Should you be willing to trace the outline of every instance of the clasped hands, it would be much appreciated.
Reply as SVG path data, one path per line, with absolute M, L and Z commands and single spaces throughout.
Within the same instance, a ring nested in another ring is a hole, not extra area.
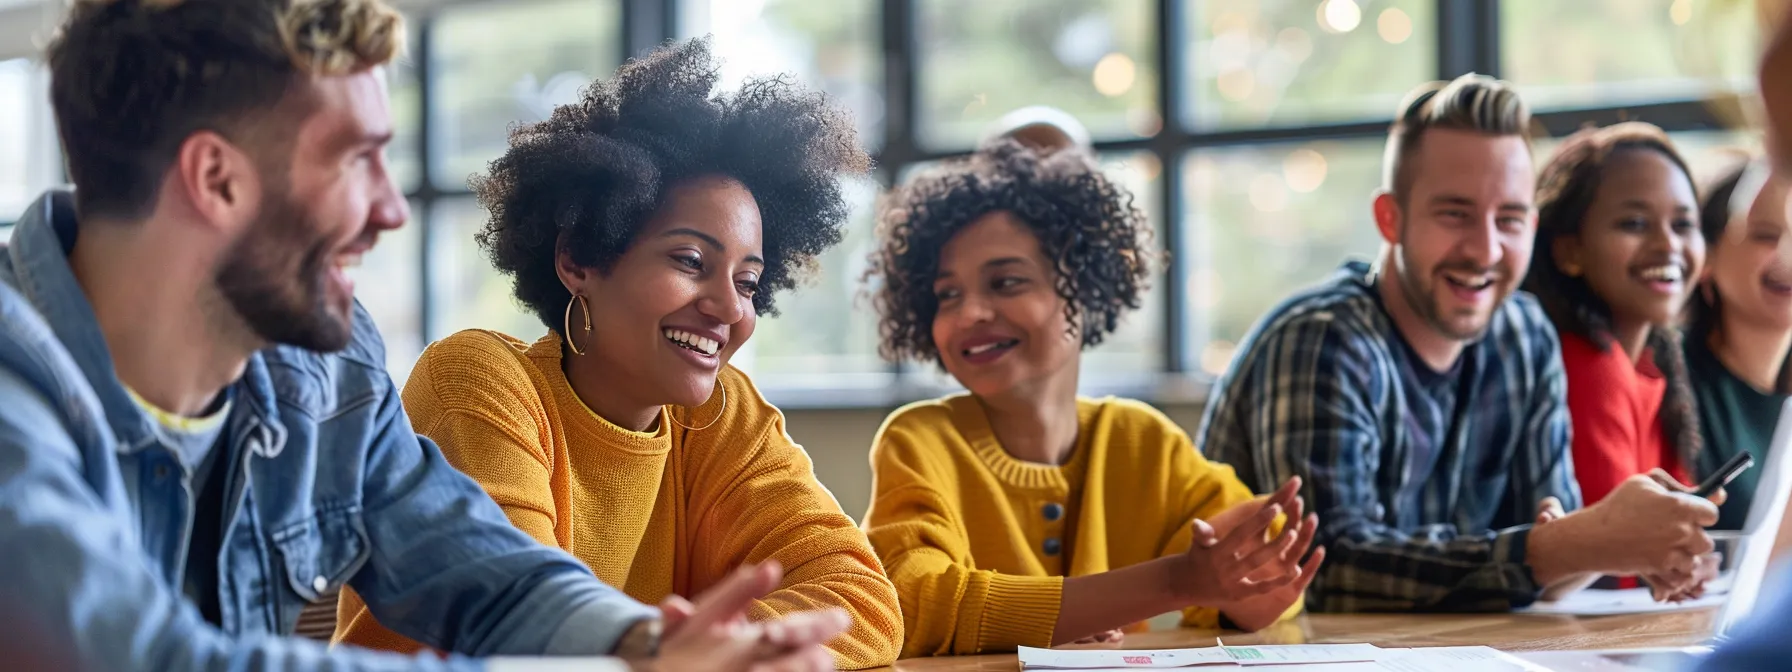
M 1325 548 L 1313 546 L 1318 526 L 1318 516 L 1304 512 L 1304 502 L 1299 496 L 1301 480 L 1294 476 L 1273 494 L 1258 497 L 1234 506 L 1205 521 L 1198 519 L 1192 521 L 1193 539 L 1172 582 L 1172 590 L 1189 604 L 1217 608 L 1239 628 L 1257 630 L 1271 625 L 1302 596 L 1325 558 Z M 1273 522 L 1285 513 L 1287 519 L 1279 535 L 1269 535 Z
M 1678 602 L 1703 597 L 1706 583 L 1716 578 L 1721 559 L 1704 528 L 1717 522 L 1718 508 L 1727 497 L 1721 489 L 1706 499 L 1695 496 L 1693 490 L 1659 468 L 1646 474 L 1630 477 L 1604 499 L 1584 511 L 1588 516 L 1586 528 L 1575 532 L 1583 537 L 1585 552 L 1608 557 L 1604 567 L 1597 568 L 1601 573 L 1640 576 L 1657 601 Z M 1561 505 L 1553 496 L 1540 502 L 1535 523 L 1540 528 L 1565 518 Z

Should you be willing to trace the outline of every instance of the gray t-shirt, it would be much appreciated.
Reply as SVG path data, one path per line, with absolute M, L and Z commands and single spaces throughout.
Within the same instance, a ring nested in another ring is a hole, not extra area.
M 214 402 L 211 409 L 201 417 L 185 417 L 164 411 L 131 392 L 132 400 L 155 421 L 155 432 L 158 442 L 175 455 L 191 475 L 189 489 L 194 522 L 183 574 L 183 592 L 198 608 L 207 621 L 215 625 L 221 622 L 218 591 L 218 555 L 220 551 L 225 479 L 218 463 L 226 457 L 217 449 L 232 406 L 228 388 Z

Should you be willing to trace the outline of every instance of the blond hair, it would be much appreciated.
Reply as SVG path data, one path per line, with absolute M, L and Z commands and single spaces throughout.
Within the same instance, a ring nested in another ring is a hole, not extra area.
M 1531 121 L 1530 112 L 1518 93 L 1506 83 L 1486 76 L 1470 73 L 1449 81 L 1428 82 L 1409 92 L 1400 104 L 1398 115 L 1390 130 L 1383 161 L 1383 188 L 1403 202 L 1410 189 L 1412 176 L 1405 165 L 1418 150 L 1425 132 L 1432 129 L 1445 129 L 1474 132 L 1492 136 L 1529 136 Z
M 274 145 L 258 147 L 266 153 L 289 145 L 302 115 L 289 99 L 309 78 L 357 74 L 388 63 L 403 49 L 403 19 L 381 0 L 76 0 L 48 46 L 52 103 L 76 192 L 77 209 L 85 215 L 137 220 L 153 209 L 158 187 L 183 141 L 197 131 L 214 131 L 236 143 Z

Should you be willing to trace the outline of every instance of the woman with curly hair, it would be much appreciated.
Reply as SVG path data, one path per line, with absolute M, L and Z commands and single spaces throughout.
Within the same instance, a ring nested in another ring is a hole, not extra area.
M 705 41 L 688 41 L 630 62 L 545 121 L 513 130 L 508 150 L 473 187 L 491 218 L 477 238 L 498 268 L 514 279 L 515 296 L 547 325 L 551 333 L 531 344 L 491 331 L 467 330 L 433 344 L 421 355 L 402 398 L 416 431 L 435 440 L 450 463 L 479 481 L 521 530 L 578 557 L 600 578 L 640 600 L 680 612 L 679 596 L 700 593 L 745 565 L 773 563 L 786 569 L 781 586 L 751 608 L 753 619 L 834 607 L 850 614 L 854 625 L 828 646 L 840 668 L 865 668 L 891 663 L 900 649 L 899 602 L 864 535 L 816 478 L 806 453 L 786 434 L 783 417 L 728 360 L 753 334 L 757 316 L 774 313 L 774 294 L 794 286 L 797 272 L 840 239 L 848 211 L 839 180 L 869 170 L 849 118 L 828 100 L 781 77 L 751 81 L 735 92 L 717 93 L 718 70 Z M 336 640 L 385 648 L 417 648 L 380 627 L 355 595 L 344 592 Z
M 1698 204 L 1690 172 L 1668 137 L 1659 128 L 1637 121 L 1581 131 L 1567 137 L 1539 176 L 1536 257 L 1522 287 L 1537 297 L 1560 333 L 1572 430 L 1573 467 L 1587 505 L 1597 503 L 1628 477 L 1661 469 L 1684 483 L 1697 462 L 1701 441 L 1675 323 L 1703 266 L 1706 245 L 1699 229 Z
M 864 525 L 898 589 L 906 628 L 905 656 L 977 653 L 1118 637 L 1123 629 L 1159 614 L 1185 608 L 1185 624 L 1259 629 L 1293 613 L 1324 554 L 1302 565 L 1317 519 L 1302 516 L 1296 481 L 1269 497 L 1255 499 L 1229 468 L 1204 461 L 1184 432 L 1158 411 L 1136 400 L 1078 398 L 1080 351 L 1111 335 L 1125 312 L 1138 308 L 1148 273 L 1147 220 L 1128 195 L 1078 152 L 1040 153 L 1018 141 L 989 142 L 974 155 L 922 174 L 890 197 L 881 215 L 881 249 L 870 259 L 885 356 L 938 363 L 970 393 L 908 405 L 887 418 L 872 447 L 874 494 Z M 1296 523 L 1271 536 L 1282 515 Z
M 1702 234 L 1709 248 L 1707 269 L 1687 307 L 1688 322 L 1684 342 L 1685 359 L 1700 419 L 1704 449 L 1699 457 L 1695 477 L 1705 478 L 1737 453 L 1748 452 L 1762 465 L 1784 404 L 1792 392 L 1792 230 L 1787 211 L 1788 181 L 1773 175 L 1765 160 L 1740 164 L 1710 186 L 1700 213 Z M 1757 488 L 1761 468 L 1743 471 L 1725 487 L 1728 496 L 1715 529 L 1741 530 Z

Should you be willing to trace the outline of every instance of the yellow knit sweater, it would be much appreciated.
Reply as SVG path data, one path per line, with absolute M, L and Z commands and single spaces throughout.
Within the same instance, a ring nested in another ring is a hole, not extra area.
M 784 586 L 753 606 L 749 616 L 757 621 L 796 611 L 838 606 L 852 615 L 853 628 L 829 645 L 839 666 L 852 669 L 885 665 L 897 658 L 901 633 L 897 596 L 866 538 L 816 478 L 806 453 L 786 434 L 782 413 L 765 401 L 745 375 L 730 367 L 721 372 L 727 407 L 715 425 L 691 432 L 668 420 L 702 428 L 724 405 L 717 398 L 694 410 L 663 411 L 654 433 L 635 433 L 601 419 L 576 397 L 563 374 L 560 339 L 552 333 L 531 346 L 495 332 L 465 331 L 432 345 L 422 354 L 405 387 L 402 400 L 416 431 L 436 441 L 449 462 L 481 483 L 519 529 L 582 560 L 600 579 L 651 605 L 671 595 L 695 596 L 728 576 L 739 565 L 775 559 L 785 568 Z M 343 589 L 335 641 L 408 652 L 422 648 L 379 625 L 351 589 Z
M 1095 574 L 1185 551 L 1191 541 L 1190 520 L 1210 517 L 1253 496 L 1228 466 L 1205 461 L 1182 430 L 1161 413 L 1140 402 L 1115 398 L 1078 400 L 1079 432 L 1076 446 L 1066 465 L 1052 466 L 1018 461 L 1000 447 L 979 400 L 962 395 L 910 405 L 895 412 L 883 425 L 872 449 L 874 496 L 864 524 L 899 593 L 906 632 L 903 656 L 970 654 L 1050 645 L 1061 604 L 1063 577 Z M 1183 613 L 1185 626 L 1217 628 L 1220 614 L 1214 609 L 1193 606 Z M 1299 613 L 1299 602 L 1284 617 Z

